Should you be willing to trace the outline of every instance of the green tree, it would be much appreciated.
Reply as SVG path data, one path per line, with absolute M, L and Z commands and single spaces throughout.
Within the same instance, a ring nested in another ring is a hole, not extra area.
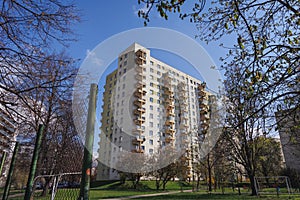
M 280 142 L 273 138 L 258 137 L 255 142 L 258 144 L 256 145 L 261 147 L 257 157 L 258 161 L 258 175 L 265 176 L 278 176 L 283 166 L 283 162 L 281 152 Z
M 236 162 L 243 165 L 250 179 L 252 188 L 252 194 L 255 194 L 254 183 L 254 178 L 258 165 L 256 158 L 259 148 L 253 141 L 262 135 L 267 135 L 274 126 L 275 121 L 273 113 L 279 108 L 300 107 L 296 100 L 300 97 L 299 84 L 299 49 L 299 42 L 300 2 L 296 0 L 287 1 L 279 0 L 262 1 L 256 0 L 251 1 L 247 0 L 216 0 L 211 2 L 207 11 L 203 10 L 204 1 L 200 1 L 189 11 L 180 14 L 181 19 L 188 18 L 195 23 L 199 31 L 199 38 L 205 42 L 220 41 L 227 36 L 234 37 L 236 41 L 226 46 L 228 53 L 221 58 L 222 64 L 221 69 L 223 69 L 225 74 L 225 95 L 227 98 L 227 127 L 228 141 L 230 142 L 233 156 Z M 182 7 L 186 1 L 145 0 L 139 2 L 148 4 L 148 9 L 146 13 L 139 15 L 147 21 L 148 23 L 151 9 L 155 6 L 158 11 L 162 10 L 161 16 L 167 15 L 177 6 Z M 181 12 L 180 8 L 175 11 Z

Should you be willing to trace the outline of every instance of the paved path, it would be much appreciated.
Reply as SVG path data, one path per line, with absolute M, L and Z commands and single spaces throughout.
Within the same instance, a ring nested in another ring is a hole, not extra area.
M 122 200 L 133 199 L 145 197 L 150 197 L 157 196 L 166 195 L 179 193 L 182 191 L 173 191 L 171 192 L 166 192 L 158 193 L 148 194 L 138 195 L 123 197 L 114 198 L 106 199 L 104 200 Z M 182 192 L 192 192 L 192 190 L 185 190 Z

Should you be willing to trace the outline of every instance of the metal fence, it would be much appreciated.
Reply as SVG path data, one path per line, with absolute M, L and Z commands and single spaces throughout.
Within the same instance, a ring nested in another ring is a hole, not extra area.
M 33 190 L 32 195 L 33 199 L 44 200 L 75 200 L 79 197 L 80 187 L 81 176 L 81 172 L 76 172 L 74 173 L 63 173 L 52 175 L 45 175 L 37 176 L 34 181 Z

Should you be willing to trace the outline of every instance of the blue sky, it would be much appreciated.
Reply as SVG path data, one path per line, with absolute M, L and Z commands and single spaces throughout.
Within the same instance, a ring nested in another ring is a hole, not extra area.
M 142 18 L 138 18 L 137 13 L 138 9 L 143 9 L 143 5 L 138 5 L 137 0 L 113 0 L 107 1 L 93 0 L 85 1 L 75 0 L 74 2 L 80 10 L 82 22 L 78 24 L 74 27 L 74 31 L 77 35 L 78 41 L 72 44 L 68 50 L 69 54 L 73 57 L 81 60 L 80 64 L 84 59 L 89 51 L 90 52 L 100 43 L 112 36 L 121 32 L 136 28 L 144 27 Z M 199 32 L 196 28 L 195 24 L 189 22 L 189 20 L 180 20 L 177 13 L 169 15 L 169 19 L 167 21 L 163 19 L 154 11 L 151 16 L 151 20 L 148 24 L 149 27 L 158 27 L 171 29 L 182 33 L 194 39 Z M 218 68 L 220 65 L 219 58 L 225 55 L 226 51 L 222 48 L 218 46 L 219 42 L 215 43 L 206 44 L 196 39 L 196 40 L 208 53 Z M 168 54 L 164 54 L 165 60 L 158 57 L 164 52 L 156 51 L 153 56 L 171 65 L 178 63 L 175 67 L 182 70 L 191 75 L 195 74 L 194 69 L 183 60 L 178 59 L 172 64 L 172 56 Z M 99 84 L 98 110 L 97 114 L 101 112 L 101 104 L 102 94 L 104 90 L 103 87 L 103 77 Z M 107 74 L 111 71 L 116 68 L 116 62 L 113 62 L 105 74 Z M 188 1 L 189 3 L 182 8 L 185 10 L 192 7 L 192 1 Z M 99 139 L 97 138 L 98 133 L 95 133 L 96 139 L 94 146 L 94 151 L 98 148 L 97 143 Z M 98 115 L 97 120 L 99 126 L 99 120 L 100 120 Z M 207 10 L 209 5 L 205 5 Z M 119 53 L 124 50 L 122 48 Z

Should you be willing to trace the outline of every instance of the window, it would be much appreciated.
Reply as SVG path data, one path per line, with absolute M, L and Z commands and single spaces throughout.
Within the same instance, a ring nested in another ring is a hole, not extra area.
M 153 110 L 153 106 L 151 104 L 150 106 L 150 110 Z
M 158 98 L 157 103 L 160 104 L 160 100 Z
M 107 114 L 108 117 L 110 115 L 110 111 L 108 111 Z
M 127 61 L 124 61 L 124 66 L 128 65 L 127 64 Z
M 122 89 L 125 89 L 125 84 L 123 84 L 122 87 Z
M 126 73 L 126 68 L 124 68 L 123 73 Z M 124 79 L 123 78 L 123 80 L 124 80 Z
M 122 95 L 123 98 L 125 96 L 125 92 L 123 90 Z
M 150 94 L 153 95 L 154 93 L 154 91 L 152 90 L 150 90 Z
M 159 64 L 157 64 L 157 68 L 160 69 L 161 68 Z
M 122 146 L 119 146 L 119 151 L 122 151 Z
M 153 122 L 149 122 L 149 126 L 152 127 L 153 127 Z
M 120 57 L 119 60 L 122 61 L 122 57 Z
M 157 109 L 158 113 L 160 110 L 159 106 Z
M 121 135 L 119 138 L 119 142 L 122 142 L 122 138 L 123 139 Z
M 152 97 L 150 97 L 150 102 L 153 102 L 154 101 Z
M 150 79 L 153 80 L 154 80 L 154 76 L 152 75 L 150 75 Z
M 122 68 L 122 64 L 120 64 L 119 67 Z
M 153 131 L 151 129 L 149 132 L 149 136 L 153 136 Z
M 151 145 L 153 145 L 153 140 L 151 138 L 149 141 L 150 146 Z
M 128 55 L 127 54 L 123 55 L 125 56 L 126 59 Z
M 153 83 L 151 82 L 150 81 L 150 86 L 153 87 Z
M 150 72 L 153 73 L 154 72 L 153 68 L 150 68 Z
M 149 149 L 149 154 L 153 154 L 153 149 Z
M 153 114 L 151 112 L 149 117 L 151 118 L 149 119 L 153 119 Z
M 161 75 L 161 72 L 159 71 L 157 71 L 157 75 Z
M 154 63 L 153 61 L 152 61 L 150 61 L 150 65 L 152 65 L 153 67 Z

